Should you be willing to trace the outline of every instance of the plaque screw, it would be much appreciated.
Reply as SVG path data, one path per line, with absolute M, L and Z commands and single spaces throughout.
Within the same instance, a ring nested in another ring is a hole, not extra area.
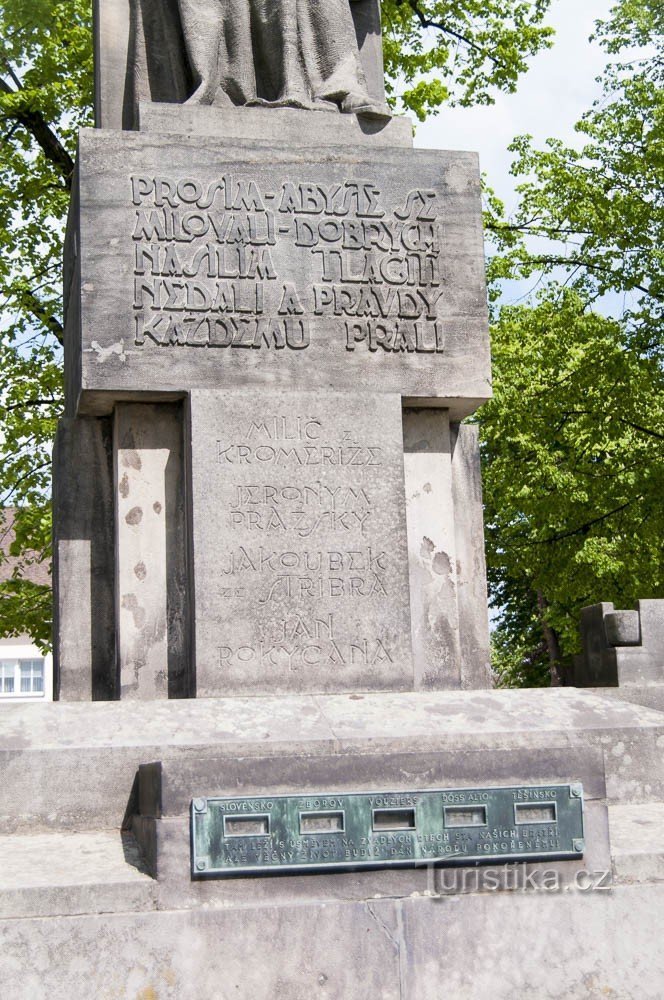
M 206 804 L 204 799 L 200 798 L 196 798 L 193 803 L 195 811 L 200 812 L 204 812 Z
M 583 840 L 573 840 L 573 846 L 574 850 L 578 852 L 583 852 L 585 844 Z
M 198 861 L 196 866 L 197 870 L 201 871 L 205 870 L 206 866 L 206 862 L 204 861 Z
M 571 796 L 573 797 L 580 798 L 581 796 L 581 790 L 580 786 L 576 785 L 571 787 Z

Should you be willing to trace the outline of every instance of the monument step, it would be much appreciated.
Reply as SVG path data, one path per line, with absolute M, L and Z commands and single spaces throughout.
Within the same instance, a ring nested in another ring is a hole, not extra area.
M 664 802 L 654 802 L 637 805 L 618 805 L 609 808 L 609 826 L 614 876 L 615 881 L 626 883 L 638 883 L 664 881 L 664 839 L 662 833 L 664 829 Z
M 366 787 L 433 787 L 575 780 L 583 783 L 586 797 L 622 804 L 664 800 L 664 714 L 645 707 L 575 689 L 196 699 L 184 701 L 28 704 L 3 706 L 0 751 L 3 794 L 0 800 L 0 833 L 121 829 L 140 764 L 177 759 L 183 764 L 208 758 L 215 761 L 217 784 L 237 795 L 267 787 L 273 792 L 340 786 L 335 790 L 370 782 Z M 208 794 L 208 789 L 182 787 L 181 796 Z
M 115 830 L 102 831 L 12 835 L 0 837 L 0 918 L 38 917 L 113 912 L 143 911 L 154 907 L 154 882 L 145 869 L 138 846 L 133 835 Z
M 157 906 L 157 884 L 149 875 L 136 840 L 132 834 L 115 830 L 0 836 L 0 919 L 149 911 Z M 664 824 L 664 801 L 637 805 L 611 806 L 608 812 L 614 884 L 652 883 L 664 880 L 664 846 L 661 835 Z M 186 909 L 192 902 L 183 900 Z M 394 891 L 395 898 L 404 894 Z
M 622 1000 L 661 1000 L 664 977 L 664 951 L 661 946 L 662 885 L 622 885 L 612 891 L 558 892 L 542 891 L 482 892 L 441 899 L 424 897 L 347 902 L 330 901 L 279 907 L 247 901 L 241 909 L 173 910 L 3 921 L 0 966 L 3 995 L 14 1000 L 116 1000 L 121 997 L 167 1000 L 273 1000 L 276 996 L 285 1000 L 440 1000 L 441 995 L 460 1000 L 611 997 Z
M 633 683 L 626 683 L 616 687 L 596 688 L 588 689 L 599 695 L 626 701 L 659 711 L 664 711 L 664 683 L 639 684 Z

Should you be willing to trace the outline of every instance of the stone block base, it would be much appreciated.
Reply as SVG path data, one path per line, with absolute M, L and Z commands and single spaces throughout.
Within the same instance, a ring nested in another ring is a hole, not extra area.
M 642 706 L 573 689 L 534 691 L 290 697 L 6 706 L 0 748 L 3 794 L 0 804 L 0 993 L 12 1000 L 112 1000 L 227 1000 L 310 1000 L 439 999 L 619 997 L 623 1000 L 661 997 L 664 968 L 658 937 L 664 894 L 661 836 L 664 796 L 664 714 Z M 586 850 L 583 860 L 451 868 L 426 868 L 191 881 L 187 809 L 193 795 L 402 789 L 582 781 L 586 805 Z M 131 823 L 144 852 L 126 829 Z
M 45 920 L 16 920 L 3 925 L 2 971 L 4 995 L 15 1000 L 69 1000 L 130 998 L 134 1000 L 275 1000 L 440 1000 L 442 995 L 459 1000 L 512 1000 L 516 998 L 562 998 L 619 997 L 623 1000 L 660 1000 L 664 975 L 664 954 L 659 944 L 664 884 L 591 892 L 508 892 L 346 903 L 321 900 L 298 906 L 247 905 L 240 909 L 105 914 Z

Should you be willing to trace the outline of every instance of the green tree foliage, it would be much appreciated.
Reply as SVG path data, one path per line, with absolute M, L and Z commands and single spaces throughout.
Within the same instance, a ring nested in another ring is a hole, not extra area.
M 3 309 L 0 324 L 0 505 L 18 507 L 12 553 L 21 557 L 12 579 L 0 585 L 0 634 L 29 631 L 46 646 L 50 637 L 51 605 L 50 589 L 23 578 L 30 563 L 50 559 L 50 453 L 56 418 L 61 410 L 61 284 L 60 263 L 64 220 L 68 206 L 77 126 L 87 120 L 91 99 L 90 6 L 81 0 L 4 0 L 0 12 L 0 249 L 0 301 Z
M 15 554 L 21 557 L 14 580 L 0 585 L 0 635 L 28 629 L 45 645 L 49 642 L 51 613 L 49 589 L 27 582 L 22 573 L 32 560 L 50 560 L 50 452 L 56 419 L 62 408 L 61 250 L 78 127 L 91 121 L 92 77 L 91 0 L 4 0 L 0 10 L 0 287 L 2 314 L 0 325 L 0 506 L 17 506 Z M 481 3 L 475 0 L 386 0 L 383 7 L 388 91 L 392 100 L 423 117 L 445 101 L 465 104 L 490 102 L 493 88 L 512 91 L 528 57 L 549 43 L 551 31 L 541 24 L 551 0 L 524 3 L 517 0 Z
M 382 9 L 387 93 L 396 103 L 422 120 L 446 102 L 463 106 L 492 103 L 496 88 L 508 93 L 515 91 L 519 77 L 527 68 L 527 59 L 551 44 L 553 30 L 542 23 L 552 0 L 387 0 L 383 0 Z
M 502 309 L 493 328 L 495 398 L 482 412 L 485 505 L 490 581 L 495 604 L 502 609 L 502 625 L 495 637 L 501 672 L 516 680 L 520 656 L 524 663 L 524 678 L 530 683 L 543 682 L 551 660 L 562 664 L 577 649 L 579 608 L 605 599 L 627 608 L 640 596 L 657 596 L 662 590 L 662 540 L 664 524 L 664 373 L 656 356 L 633 349 L 628 325 L 593 312 L 578 292 L 560 287 L 547 289 L 535 304 Z M 521 649 L 515 664 L 508 658 Z
M 573 149 L 552 138 L 544 150 L 536 150 L 528 136 L 512 143 L 521 204 L 512 218 L 505 219 L 495 199 L 489 204 L 488 225 L 498 247 L 491 264 L 491 277 L 537 278 L 538 290 L 529 304 L 502 309 L 495 299 L 493 335 L 495 398 L 481 413 L 490 577 L 494 607 L 499 608 L 499 626 L 494 637 L 496 667 L 503 683 L 539 683 L 562 680 L 578 643 L 578 615 L 582 606 L 605 600 L 627 608 L 638 598 L 664 596 L 663 540 L 664 534 L 664 398 L 662 315 L 664 299 L 664 9 L 660 3 L 622 0 L 597 35 L 611 55 L 631 46 L 648 46 L 642 59 L 610 64 L 605 74 L 603 96 L 577 125 L 582 147 Z

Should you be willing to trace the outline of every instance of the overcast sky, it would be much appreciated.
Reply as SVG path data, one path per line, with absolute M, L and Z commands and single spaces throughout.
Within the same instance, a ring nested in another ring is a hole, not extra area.
M 509 210 L 513 202 L 513 181 L 508 174 L 512 157 L 506 147 L 516 135 L 527 133 L 534 135 L 539 147 L 549 135 L 574 143 L 573 125 L 599 94 L 600 88 L 595 79 L 609 59 L 597 43 L 588 43 L 596 18 L 606 18 L 612 5 L 611 0 L 554 0 L 547 21 L 556 31 L 553 47 L 532 59 L 529 71 L 520 78 L 517 93 L 507 96 L 499 94 L 494 105 L 488 107 L 447 109 L 417 128 L 415 143 L 419 147 L 473 150 L 479 152 L 481 169 Z

